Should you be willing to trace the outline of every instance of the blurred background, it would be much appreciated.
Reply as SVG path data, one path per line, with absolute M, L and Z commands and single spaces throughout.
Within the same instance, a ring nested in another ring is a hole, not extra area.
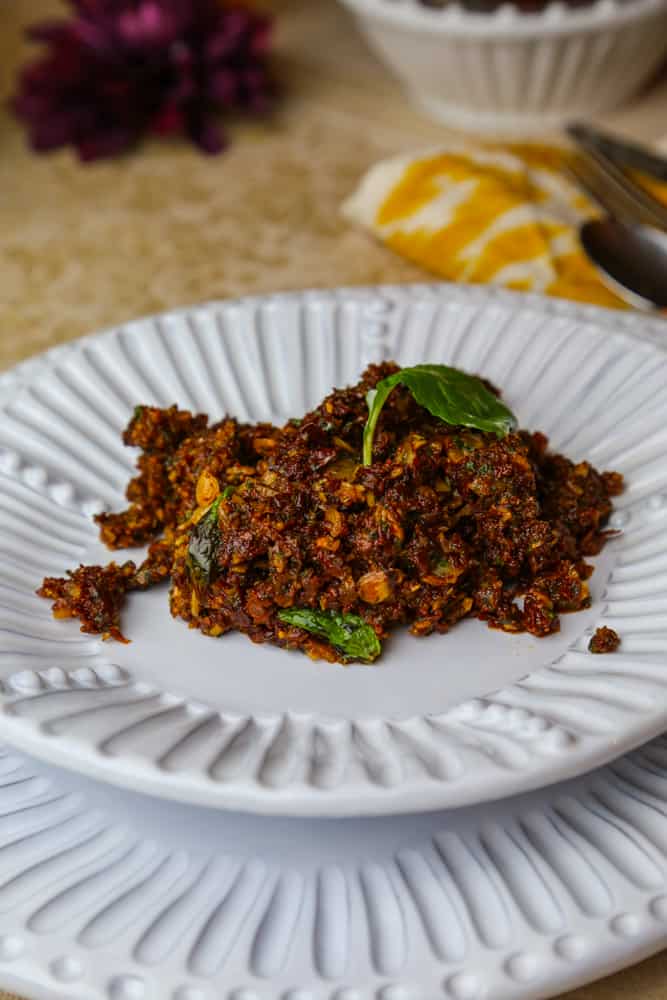
M 24 128 L 6 108 L 21 66 L 38 55 L 39 47 L 24 40 L 25 27 L 68 9 L 54 0 L 6 0 L 2 7 L 0 59 L 0 365 L 5 366 L 60 341 L 142 314 L 204 299 L 302 287 L 424 280 L 429 275 L 345 222 L 338 211 L 367 168 L 382 157 L 443 142 L 452 134 L 445 126 L 416 111 L 403 88 L 363 41 L 351 12 L 334 0 L 263 0 L 254 5 L 274 15 L 272 67 L 282 93 L 270 118 L 260 121 L 240 118 L 229 123 L 230 146 L 221 156 L 209 157 L 179 138 L 148 138 L 135 150 L 120 157 L 82 165 L 70 147 L 40 156 L 29 150 Z M 598 119 L 626 134 L 652 143 L 667 133 L 667 77 L 662 70 L 627 105 Z M 608 72 L 623 74 L 623 66 L 611 64 Z

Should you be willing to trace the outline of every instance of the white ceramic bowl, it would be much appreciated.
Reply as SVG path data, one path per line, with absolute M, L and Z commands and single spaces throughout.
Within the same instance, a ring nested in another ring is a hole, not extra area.
M 438 9 L 425 7 L 416 0 L 342 0 L 355 15 L 366 38 L 406 86 L 414 101 L 433 117 L 450 126 L 499 133 L 532 133 L 614 108 L 631 96 L 654 73 L 667 53 L 667 0 L 600 0 L 587 7 L 572 9 L 556 1 L 537 14 L 524 14 L 508 3 L 489 14 L 471 13 L 455 2 Z

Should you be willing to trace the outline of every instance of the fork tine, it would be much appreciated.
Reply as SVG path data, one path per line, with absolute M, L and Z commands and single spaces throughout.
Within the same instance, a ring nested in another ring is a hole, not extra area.
M 586 148 L 583 155 L 593 170 L 597 172 L 604 180 L 609 188 L 618 198 L 622 198 L 634 212 L 633 220 L 650 224 L 667 231 L 667 208 L 663 207 L 657 200 L 628 178 L 622 169 L 602 155 L 596 148 Z
M 667 159 L 655 153 L 650 149 L 633 141 L 600 130 L 591 124 L 575 121 L 566 126 L 566 132 L 578 146 L 597 149 L 606 159 L 611 161 L 625 172 L 632 169 L 657 180 L 667 181 Z
M 566 171 L 572 181 L 579 187 L 607 214 L 621 221 L 628 222 L 633 221 L 634 217 L 625 200 L 618 197 L 618 193 L 610 194 L 608 186 L 604 184 L 599 174 L 594 173 L 581 157 L 575 157 L 566 166 Z

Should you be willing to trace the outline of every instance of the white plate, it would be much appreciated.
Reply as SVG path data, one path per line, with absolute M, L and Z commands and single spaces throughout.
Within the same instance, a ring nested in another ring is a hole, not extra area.
M 332 815 L 410 811 L 479 802 L 565 778 L 606 761 L 664 730 L 667 717 L 667 355 L 655 346 L 667 327 L 642 318 L 505 293 L 441 286 L 314 293 L 209 305 L 135 323 L 58 349 L 6 375 L 0 389 L 2 465 L 0 496 L 1 573 L 0 648 L 2 732 L 22 748 L 53 761 L 133 788 L 201 803 L 275 813 Z M 31 595 L 44 573 L 57 574 L 79 561 L 107 559 L 84 512 L 106 504 L 119 508 L 135 455 L 120 444 L 120 432 L 136 402 L 179 405 L 256 420 L 299 415 L 335 386 L 353 382 L 367 361 L 387 357 L 405 365 L 420 360 L 446 361 L 481 372 L 501 386 L 523 425 L 547 431 L 555 448 L 626 474 L 628 485 L 614 522 L 624 533 L 606 548 L 592 579 L 593 608 L 564 618 L 562 632 L 548 639 L 500 635 L 471 620 L 460 624 L 447 636 L 416 640 L 405 633 L 389 641 L 378 665 L 343 668 L 251 642 L 237 633 L 212 641 L 170 618 L 164 589 L 132 596 L 124 624 L 133 641 L 128 647 L 81 635 L 75 622 L 53 622 L 48 604 Z M 593 657 L 585 649 L 592 629 L 604 621 L 622 634 L 622 652 Z
M 187 807 L 105 787 L 10 753 L 0 756 L 0 985 L 45 1000 L 540 1000 L 639 960 L 667 945 L 667 741 L 663 738 L 595 774 L 505 802 L 445 813 L 349 820 L 275 819 Z

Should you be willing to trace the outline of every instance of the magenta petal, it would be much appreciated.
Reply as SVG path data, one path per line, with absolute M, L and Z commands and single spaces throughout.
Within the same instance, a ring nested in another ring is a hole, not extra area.
M 26 30 L 26 36 L 32 41 L 48 43 L 61 41 L 72 36 L 73 30 L 71 23 L 61 20 L 51 20 L 42 22 L 29 26 Z
M 79 157 L 82 162 L 92 162 L 100 159 L 112 157 L 130 148 L 136 142 L 136 135 L 128 130 L 120 129 L 111 129 L 86 138 L 79 141 L 76 146 Z
M 80 20 L 73 24 L 72 33 L 81 44 L 90 48 L 99 53 L 109 52 L 113 50 L 113 40 L 106 26 L 94 24 L 88 21 Z
M 90 108 L 84 105 L 52 108 L 48 116 L 43 115 L 39 118 L 34 118 L 32 122 L 31 135 L 33 146 L 41 151 L 53 149 L 71 143 L 76 143 L 80 136 L 91 134 L 98 127 L 94 113 Z
M 115 0 L 69 0 L 70 5 L 74 8 L 81 17 L 92 19 L 99 18 L 112 12 L 113 7 L 117 9 L 122 6 L 122 0 L 120 3 Z
M 41 123 L 32 127 L 30 134 L 30 143 L 33 150 L 42 153 L 50 152 L 56 149 L 69 144 L 73 138 L 68 129 L 61 129 L 58 124 L 48 123 Z
M 121 38 L 125 41 L 131 44 L 136 44 L 141 41 L 142 31 L 142 27 L 140 19 L 135 11 L 127 11 L 118 17 L 118 31 Z
M 164 9 L 164 4 L 157 3 L 152 0 L 148 0 L 140 5 L 137 12 L 138 16 L 142 23 L 145 32 L 154 34 L 163 28 L 166 17 L 166 13 Z
M 217 155 L 224 149 L 227 143 L 223 132 L 217 123 L 210 118 L 206 118 L 201 121 L 190 122 L 189 133 L 192 139 L 199 148 L 208 155 Z
M 273 28 L 272 21 L 268 18 L 263 18 L 256 24 L 249 46 L 250 52 L 255 56 L 263 56 L 269 50 Z
M 170 67 L 170 71 L 173 81 L 166 91 L 165 94 L 169 101 L 176 101 L 183 103 L 191 99 L 196 99 L 199 92 L 199 83 L 195 76 L 197 70 L 197 66 L 191 66 L 189 63 L 183 62 L 181 64 Z
M 182 41 L 175 41 L 168 49 L 169 62 L 179 70 L 185 69 L 191 67 L 194 61 L 193 51 Z
M 182 111 L 175 103 L 165 105 L 154 117 L 151 124 L 152 129 L 156 134 L 167 135 L 174 134 L 183 131 L 185 119 Z
M 228 59 L 233 55 L 238 47 L 239 37 L 227 32 L 219 32 L 207 42 L 205 49 L 205 57 L 208 63 L 214 64 Z
M 118 17 L 118 28 L 120 36 L 129 44 L 133 46 L 166 46 L 173 41 L 176 33 L 177 25 L 175 20 L 167 9 L 165 3 L 157 3 L 152 0 L 146 0 L 134 10 L 127 10 Z
M 54 102 L 51 95 L 31 92 L 25 90 L 16 94 L 11 100 L 10 105 L 15 115 L 28 121 L 40 119 L 52 113 L 54 108 Z
M 208 92 L 212 100 L 221 107 L 233 107 L 238 97 L 239 87 L 238 75 L 230 69 L 223 69 L 213 74 L 209 81 Z

